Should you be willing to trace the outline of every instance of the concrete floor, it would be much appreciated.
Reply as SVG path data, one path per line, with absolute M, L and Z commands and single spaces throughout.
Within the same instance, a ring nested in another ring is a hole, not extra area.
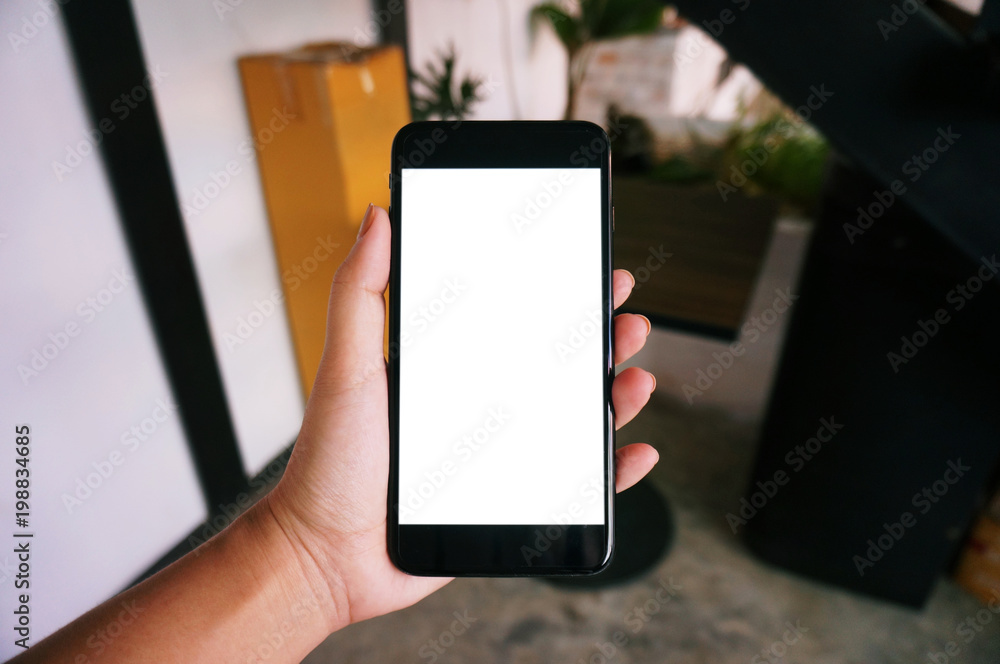
M 356 625 L 332 635 L 304 661 L 314 664 L 329 662 L 393 662 L 602 663 L 606 662 L 737 663 L 787 662 L 880 664 L 929 662 L 994 663 L 1000 660 L 1000 620 L 992 614 L 980 632 L 955 632 L 960 623 L 976 615 L 984 607 L 948 580 L 942 578 L 926 608 L 917 611 L 854 595 L 791 575 L 753 559 L 726 525 L 725 516 L 742 493 L 755 452 L 758 429 L 786 319 L 780 320 L 747 347 L 747 352 L 701 395 L 687 400 L 683 391 L 726 345 L 656 329 L 635 364 L 650 367 L 658 377 L 658 391 L 642 414 L 618 434 L 620 444 L 644 440 L 655 445 L 662 456 L 650 479 L 669 500 L 677 530 L 673 547 L 654 569 L 631 583 L 598 591 L 567 590 L 530 579 L 461 579 L 409 609 Z M 809 227 L 788 220 L 779 224 L 748 312 L 762 312 L 775 297 L 774 290 L 794 286 Z M 461 635 L 449 634 L 457 612 L 471 624 Z M 928 655 L 943 652 L 949 640 L 960 650 L 953 657 Z

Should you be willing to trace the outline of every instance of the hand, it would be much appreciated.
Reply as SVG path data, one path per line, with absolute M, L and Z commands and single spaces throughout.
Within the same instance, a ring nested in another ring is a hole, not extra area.
M 265 500 L 274 519 L 301 554 L 303 568 L 313 571 L 312 585 L 319 593 L 329 587 L 330 631 L 355 622 L 409 606 L 449 582 L 446 578 L 413 577 L 398 571 L 388 559 L 386 541 L 389 434 L 386 373 L 383 352 L 384 298 L 389 276 L 391 227 L 385 210 L 370 206 L 360 231 L 358 240 L 334 278 L 329 303 L 326 344 L 300 433 L 282 480 Z M 631 420 L 645 404 L 656 384 L 652 374 L 637 368 L 628 368 L 615 378 L 612 390 L 617 428 Z M 650 445 L 635 443 L 617 451 L 616 489 L 621 492 L 642 478 L 656 462 L 659 456 Z M 615 364 L 626 361 L 644 345 L 650 322 L 640 315 L 622 314 L 615 317 Z M 619 307 L 629 295 L 635 281 L 627 271 L 616 270 L 613 279 L 614 307 Z

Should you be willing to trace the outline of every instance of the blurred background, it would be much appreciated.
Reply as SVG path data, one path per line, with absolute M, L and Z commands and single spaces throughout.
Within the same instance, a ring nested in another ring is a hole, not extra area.
M 603 125 L 612 139 L 616 266 L 631 270 L 638 284 L 626 309 L 649 316 L 654 332 L 633 363 L 653 370 L 659 386 L 645 412 L 619 433 L 619 443 L 649 441 L 662 455 L 652 475 L 620 498 L 615 564 L 589 581 L 461 579 L 414 607 L 333 634 L 306 661 L 689 662 L 996 662 L 1000 656 L 1000 504 L 996 470 L 1000 436 L 997 271 L 1000 150 L 1000 3 L 993 0 L 691 1 L 364 0 L 62 1 L 7 0 L 0 8 L 0 81 L 6 93 L 0 109 L 0 427 L 13 445 L 15 425 L 32 427 L 30 516 L 17 523 L 13 486 L 1 503 L 12 553 L 15 532 L 32 532 L 32 637 L 37 640 L 221 531 L 279 479 L 296 434 L 321 351 L 329 280 L 349 249 L 368 201 L 386 206 L 390 139 L 410 119 L 587 120 Z M 15 554 L 0 552 L 0 609 L 5 635 L 13 629 Z M 265 641 L 245 644 L 247 659 L 267 661 L 276 646 Z M 0 643 L 5 659 L 18 651 L 7 636 Z M 3 460 L 13 483 L 14 451 Z

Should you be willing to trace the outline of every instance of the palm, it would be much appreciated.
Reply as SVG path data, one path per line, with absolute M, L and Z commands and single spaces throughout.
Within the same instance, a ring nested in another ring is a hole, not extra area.
M 410 605 L 446 583 L 448 579 L 416 577 L 402 573 L 392 565 L 386 550 L 386 504 L 389 457 L 386 377 L 381 347 L 355 349 L 344 347 L 341 357 L 363 356 L 380 367 L 364 383 L 346 391 L 318 381 L 311 396 L 300 436 L 287 470 L 289 493 L 280 497 L 287 505 L 294 506 L 297 517 L 313 536 L 321 551 L 313 556 L 339 571 L 350 606 L 350 618 L 353 622 Z M 338 362 L 333 358 L 324 358 L 324 365 Z
M 331 292 L 326 347 L 296 446 L 281 483 L 270 496 L 271 505 L 287 529 L 291 528 L 310 558 L 325 572 L 336 602 L 342 607 L 346 603 L 349 616 L 342 616 L 353 622 L 408 606 L 447 583 L 451 579 L 408 576 L 394 567 L 387 554 L 386 538 L 389 449 L 387 382 L 383 356 L 384 292 L 388 281 L 389 225 L 384 211 L 376 208 L 376 217 L 363 242 L 358 243 L 337 275 Z M 613 393 L 618 427 L 630 420 L 647 400 L 652 387 L 646 371 L 629 368 L 616 378 Z M 618 451 L 617 489 L 623 490 L 642 477 L 655 462 L 656 453 L 647 445 L 632 445 Z M 616 362 L 624 361 L 642 347 L 649 326 L 641 317 L 626 314 L 616 317 Z M 621 305 L 632 286 L 631 277 L 619 271 L 615 276 L 615 305 Z

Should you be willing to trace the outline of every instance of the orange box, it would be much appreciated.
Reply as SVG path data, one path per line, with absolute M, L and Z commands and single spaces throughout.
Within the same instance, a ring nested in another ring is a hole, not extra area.
M 289 53 L 246 56 L 239 59 L 239 66 L 290 323 L 303 390 L 308 398 L 323 349 L 329 288 L 335 271 L 350 250 L 369 201 L 385 207 L 389 204 L 388 177 L 391 142 L 396 132 L 410 120 L 405 60 L 400 47 L 360 49 L 351 44 L 326 43 L 307 46 Z

